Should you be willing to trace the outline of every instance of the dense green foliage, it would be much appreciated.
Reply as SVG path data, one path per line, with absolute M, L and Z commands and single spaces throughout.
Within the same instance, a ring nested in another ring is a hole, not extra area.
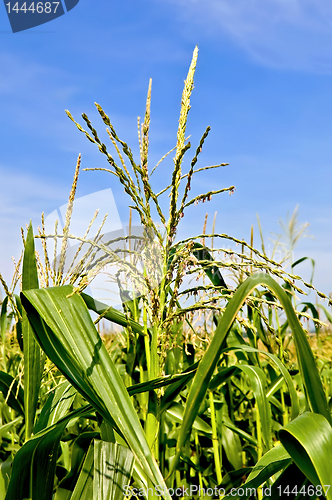
M 80 165 L 79 157 L 69 201 L 63 233 L 45 234 L 44 220 L 37 236 L 30 225 L 25 237 L 20 297 L 14 293 L 20 273 L 18 264 L 12 287 L 8 288 L 0 274 L 6 295 L 1 305 L 0 438 L 0 500 L 59 500 L 141 498 L 221 498 L 230 493 L 232 498 L 332 498 L 332 474 L 331 359 L 313 354 L 303 323 L 311 319 L 315 324 L 318 344 L 321 323 L 318 310 L 324 310 L 327 322 L 332 322 L 328 310 L 308 302 L 299 303 L 297 296 L 313 286 L 285 269 L 284 262 L 268 258 L 262 240 L 262 250 L 228 235 L 203 233 L 186 240 L 177 240 L 178 226 L 188 207 L 225 191 L 232 191 L 234 186 L 208 192 L 187 200 L 195 173 L 223 165 L 194 169 L 210 129 L 205 130 L 186 174 L 182 174 L 185 154 L 191 147 L 185 135 L 197 56 L 195 49 L 183 92 L 172 177 L 168 186 L 157 194 L 153 190 L 148 162 L 151 86 L 150 81 L 144 122 L 139 129 L 140 163 L 136 164 L 128 145 L 119 139 L 108 117 L 98 104 L 97 108 L 121 162 L 118 166 L 86 115 L 82 115 L 88 129 L 74 123 L 106 157 L 110 167 L 106 171 L 115 175 L 130 198 L 131 207 L 139 216 L 144 232 L 139 238 L 133 235 L 106 242 L 102 238 L 102 225 L 95 238 L 80 238 L 70 233 L 70 223 Z M 86 288 L 101 268 L 114 263 L 119 267 L 116 278 L 123 301 L 123 312 L 96 301 L 86 293 Z M 67 243 L 69 238 L 78 240 L 82 250 L 65 275 Z M 50 263 L 48 242 L 62 241 L 59 258 Z M 168 191 L 170 195 L 170 206 L 166 217 L 161 196 Z M 240 244 L 241 250 L 215 246 L 218 241 Z M 43 261 L 35 249 L 36 239 L 42 245 Z M 129 161 L 133 176 L 129 172 L 125 159 Z M 292 264 L 292 271 L 303 259 Z M 106 330 L 107 323 L 117 330 Z M 102 320 L 105 330 L 98 328 Z

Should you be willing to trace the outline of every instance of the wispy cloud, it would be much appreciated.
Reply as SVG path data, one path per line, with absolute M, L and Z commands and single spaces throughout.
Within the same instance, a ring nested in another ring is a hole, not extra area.
M 30 58 L 24 58 L 14 53 L 2 52 L 0 55 L 0 66 L 2 69 L 2 75 L 0 83 L 0 99 L 2 115 L 9 119 L 11 124 L 20 125 L 26 128 L 27 122 L 30 126 L 36 126 L 42 114 L 46 115 L 52 111 L 60 105 L 64 107 L 65 103 L 76 94 L 80 91 L 80 87 L 77 83 L 73 84 L 75 80 L 70 72 L 62 70 L 55 66 L 45 64 L 41 64 Z
M 332 3 L 326 0 L 184 0 L 167 0 L 171 3 L 176 4 L 181 16 L 186 16 L 191 22 L 200 24 L 207 32 L 215 37 L 228 35 L 257 62 L 274 67 L 306 70 L 327 73 L 332 73 Z
M 31 218 L 35 225 L 40 224 L 40 214 L 45 210 L 46 214 L 62 202 L 64 192 L 60 185 L 53 182 L 52 184 L 42 180 L 36 176 L 27 173 L 18 175 L 17 172 L 11 172 L 6 168 L 0 165 L 0 183 L 1 187 L 0 206 L 0 232 L 1 236 L 0 247 L 0 272 L 4 275 L 6 279 L 9 279 L 13 270 L 11 264 L 10 257 L 13 256 L 17 259 L 22 249 L 22 242 L 20 232 L 20 227 L 25 227 Z

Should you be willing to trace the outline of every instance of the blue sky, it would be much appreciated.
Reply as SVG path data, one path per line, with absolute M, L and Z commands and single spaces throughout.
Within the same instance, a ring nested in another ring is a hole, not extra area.
M 260 247 L 255 213 L 260 216 L 266 240 L 274 233 L 280 232 L 278 220 L 299 205 L 300 222 L 310 222 L 309 232 L 316 239 L 302 239 L 295 252 L 295 259 L 307 255 L 316 260 L 315 286 L 327 294 L 332 292 L 331 245 L 332 241 L 331 188 L 332 128 L 332 5 L 326 0 L 195 0 L 97 1 L 80 0 L 79 4 L 65 15 L 45 25 L 15 34 L 11 33 L 4 5 L 0 10 L 0 122 L 1 142 L 0 165 L 0 270 L 8 280 L 12 273 L 11 255 L 18 257 L 21 247 L 19 228 L 31 220 L 37 228 L 42 210 L 47 215 L 67 201 L 78 153 L 82 153 L 82 167 L 108 167 L 103 157 L 66 116 L 64 110 L 68 108 L 77 120 L 84 111 L 99 131 L 105 129 L 92 103 L 99 102 L 111 118 L 118 134 L 137 152 L 136 116 L 143 116 L 148 82 L 152 76 L 151 134 L 151 166 L 174 145 L 183 84 L 195 45 L 200 48 L 187 132 L 194 148 L 207 125 L 212 127 L 198 167 L 228 161 L 229 167 L 197 176 L 193 194 L 232 185 L 236 186 L 235 195 L 222 194 L 207 204 L 189 208 L 180 233 L 186 236 L 200 233 L 206 211 L 210 213 L 209 228 L 217 210 L 217 231 L 249 240 L 251 223 L 255 226 L 255 246 Z M 79 180 L 78 197 L 111 187 L 121 220 L 125 223 L 128 218 L 128 201 L 113 177 L 104 173 L 82 172 Z M 171 175 L 172 160 L 160 167 L 154 177 L 157 191 Z M 303 264 L 302 274 L 309 279 L 309 267 Z

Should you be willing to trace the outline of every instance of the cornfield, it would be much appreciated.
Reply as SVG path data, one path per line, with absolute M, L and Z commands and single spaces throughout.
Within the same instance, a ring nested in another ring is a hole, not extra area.
M 234 191 L 234 186 L 212 190 L 190 199 L 191 185 L 195 177 L 226 164 L 196 167 L 210 130 L 206 128 L 189 163 L 187 159 L 191 144 L 185 136 L 198 52 L 196 47 L 184 85 L 176 142 L 176 146 L 151 169 L 148 161 L 151 89 L 149 84 L 144 121 L 138 125 L 140 159 L 137 164 L 129 146 L 118 137 L 110 119 L 99 104 L 95 104 L 118 159 L 112 155 L 85 113 L 82 126 L 67 111 L 67 115 L 106 158 L 106 168 L 93 168 L 115 176 L 130 199 L 130 214 L 137 213 L 143 232 L 110 239 L 103 232 L 104 219 L 94 237 L 89 236 L 97 215 L 91 220 L 84 237 L 71 234 L 70 226 L 81 163 L 79 155 L 62 234 L 56 222 L 53 234 L 46 234 L 44 216 L 36 233 L 31 224 L 22 232 L 24 251 L 16 267 L 11 287 L 0 277 L 5 294 L 1 304 L 0 441 L 0 500 L 116 500 L 126 498 L 230 498 L 238 499 L 260 498 L 332 498 L 331 351 L 323 346 L 320 333 L 331 326 L 332 317 L 326 306 L 297 300 L 310 289 L 323 300 L 330 299 L 294 273 L 294 269 L 305 257 L 292 264 L 289 272 L 283 264 L 266 255 L 263 239 L 261 249 L 229 235 L 203 232 L 187 239 L 179 239 L 179 225 L 189 206 L 204 202 L 222 193 Z M 115 280 L 122 300 L 122 311 L 96 300 L 86 292 L 89 285 L 105 266 L 116 266 Z M 170 179 L 158 194 L 153 188 L 152 173 L 174 150 L 174 166 Z M 316 345 L 312 350 L 307 329 L 309 320 L 315 325 Z M 70 265 L 68 261 L 68 240 L 77 242 L 78 249 Z M 169 208 L 165 210 L 165 194 L 169 194 Z

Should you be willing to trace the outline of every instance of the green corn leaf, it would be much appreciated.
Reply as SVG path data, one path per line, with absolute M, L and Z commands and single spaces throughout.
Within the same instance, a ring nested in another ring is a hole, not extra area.
M 70 500 L 72 496 L 72 491 L 64 489 L 65 488 L 58 487 L 54 496 L 52 499 L 53 500 Z
M 307 302 L 302 302 L 298 304 L 298 306 L 302 305 L 304 306 L 301 312 L 305 312 L 309 309 L 312 315 L 313 319 L 315 319 L 320 320 L 318 311 L 316 307 L 313 303 Z M 318 324 L 316 323 L 314 323 L 314 328 L 315 326 L 316 333 L 318 333 L 320 328 Z
M 272 404 L 279 410 L 280 414 L 283 414 L 284 412 L 283 406 L 282 405 L 279 400 L 275 397 L 271 395 L 267 397 L 268 401 Z
M 167 411 L 167 414 L 173 421 L 178 422 L 182 422 L 183 418 L 184 411 L 184 407 L 180 403 L 174 402 Z M 193 429 L 199 432 L 206 434 L 212 434 L 212 430 L 211 426 L 204 421 L 201 417 L 197 416 L 193 424 Z
M 23 310 L 22 324 L 24 365 L 24 393 L 25 423 L 25 438 L 29 439 L 31 435 L 34 424 L 42 373 L 41 359 L 41 355 L 39 346 L 35 339 L 32 328 L 25 312 Z M 24 252 L 23 260 L 22 281 L 22 291 L 34 289 L 39 288 L 33 231 L 31 221 L 30 222 Z
M 79 477 L 72 495 L 69 500 L 91 500 L 93 497 L 93 479 L 94 457 L 94 448 L 93 443 L 91 443 L 82 467 Z
M 1 371 L 0 374 L 0 390 L 3 394 L 5 400 L 7 400 L 7 404 L 12 408 L 18 413 L 22 415 L 24 414 L 24 392 L 22 387 L 18 387 L 18 382 L 10 375 L 6 373 Z
M 80 293 L 88 309 L 93 311 L 107 319 L 112 322 L 121 326 L 128 327 L 128 320 L 125 314 L 119 311 L 114 308 L 94 299 L 90 296 L 84 293 Z M 134 332 L 143 335 L 144 333 L 144 328 L 140 324 L 133 320 L 129 319 L 130 326 Z
M 257 439 L 255 438 L 251 435 L 244 431 L 240 428 L 238 426 L 234 425 L 230 419 L 223 417 L 222 421 L 223 425 L 224 426 L 228 428 L 241 437 L 245 440 L 252 444 L 256 447 L 257 445 Z
M 228 460 L 234 469 L 242 468 L 242 454 L 241 456 L 242 449 L 241 442 L 239 436 L 227 427 L 222 425 L 221 432 L 221 437 L 223 449 L 225 450 L 226 456 Z
M 211 262 L 215 261 L 208 249 L 201 244 L 195 241 L 192 249 L 192 253 L 197 259 L 199 264 L 203 266 L 205 273 L 211 282 L 215 286 L 219 286 L 223 287 L 227 290 L 227 286 L 222 276 L 218 267 L 214 265 L 208 265 L 206 261 Z M 176 245 L 170 249 L 168 263 L 168 268 L 169 268 L 178 251 L 184 246 L 182 245 Z
M 89 500 L 93 499 L 98 500 L 122 500 L 127 487 L 130 483 L 130 478 L 132 473 L 133 461 L 133 455 L 128 448 L 118 444 L 95 440 L 91 443 L 87 453 L 79 476 L 70 500 Z M 64 494 L 70 490 L 63 489 Z M 57 495 L 54 500 L 58 500 Z M 62 496 L 58 499 L 62 500 Z
M 315 486 L 321 484 L 322 486 L 331 484 L 332 458 L 332 428 L 329 422 L 322 415 L 308 412 L 305 412 L 296 419 L 279 431 L 279 437 L 283 445 L 298 467 L 311 482 Z M 329 489 L 325 495 L 328 500 L 332 500 L 332 490 Z
M 205 395 L 222 350 L 223 343 L 232 325 L 239 310 L 252 290 L 260 285 L 264 285 L 271 289 L 279 299 L 286 313 L 293 335 L 301 374 L 306 392 L 307 398 L 312 410 L 325 416 L 331 423 L 331 418 L 324 391 L 311 349 L 306 336 L 297 318 L 287 294 L 271 277 L 264 273 L 258 273 L 248 278 L 240 285 L 229 302 L 223 315 L 220 320 L 213 338 L 199 365 L 188 396 L 185 411 L 176 446 L 176 453 L 171 472 L 175 470 L 179 460 L 182 449 L 189 437 L 191 427 L 196 417 L 199 406 Z
M 0 316 L 0 335 L 2 346 L 2 360 L 3 366 L 5 371 L 7 371 L 6 355 L 6 335 L 8 323 L 7 312 L 8 300 L 8 296 L 6 296 L 3 301 L 1 305 Z
M 59 489 L 72 492 L 77 482 L 80 473 L 82 469 L 82 466 L 88 452 L 89 448 L 91 444 L 95 438 L 99 437 L 99 433 L 95 432 L 81 432 L 74 442 L 71 452 L 71 461 L 70 470 L 66 476 L 62 479 L 59 485 Z
M 112 443 L 103 441 L 94 440 L 94 467 L 93 490 L 93 500 L 122 500 L 124 497 L 125 487 L 129 485 L 133 466 L 134 457 L 129 449 L 116 443 Z
M 127 388 L 127 390 L 130 395 L 131 396 L 139 393 L 151 391 L 162 387 L 169 386 L 177 388 L 180 386 L 182 389 L 194 375 L 196 371 L 197 365 L 195 364 L 185 371 L 179 374 L 169 375 L 157 378 L 149 381 L 136 384 Z
M 27 291 L 22 293 L 22 304 L 26 310 L 40 344 L 47 355 L 51 360 L 73 385 L 111 425 L 119 429 L 137 460 L 152 483 L 156 485 L 163 485 L 164 481 L 155 459 L 152 455 L 136 412 L 124 384 L 97 331 L 86 306 L 80 295 L 73 293 L 73 286 L 64 286 L 45 289 Z M 171 498 L 166 493 L 165 498 Z
M 198 366 L 198 362 L 197 362 L 187 368 L 183 373 L 182 371 L 181 377 L 166 389 L 164 395 L 161 399 L 160 410 L 161 413 L 165 411 L 173 402 L 182 390 L 190 381 L 194 376 L 196 372 Z M 175 377 L 177 376 L 172 376 Z
M 312 271 L 310 280 L 310 284 L 312 284 L 314 273 L 315 267 L 315 263 L 314 259 L 313 259 L 309 257 L 303 257 L 299 259 L 296 262 L 291 265 L 292 269 L 298 265 L 299 264 L 306 260 L 310 260 L 312 265 Z
M 256 402 L 258 408 L 260 424 L 261 426 L 262 434 L 266 450 L 270 449 L 271 421 L 271 412 L 269 404 L 265 394 L 266 378 L 263 370 L 256 366 L 247 365 L 239 364 L 238 368 L 243 371 L 245 375 L 249 378 L 252 389 Z
M 232 488 L 236 488 L 242 484 L 243 480 L 243 476 L 246 476 L 252 469 L 252 467 L 241 467 L 240 469 L 231 471 L 226 473 L 219 487 L 223 487 L 224 488 L 226 493 L 228 493 Z M 228 498 L 227 495 L 226 498 Z
M 212 391 L 225 382 L 234 375 L 236 375 L 240 372 L 237 366 L 233 365 L 233 366 L 226 367 L 222 367 L 218 372 L 211 380 L 209 384 L 209 389 Z
M 283 446 L 279 444 L 267 452 L 257 463 L 251 472 L 246 482 L 241 487 L 237 496 L 235 491 L 232 492 L 232 497 L 236 500 L 246 500 L 255 494 L 253 492 L 251 496 L 250 491 L 254 492 L 272 476 L 277 473 L 287 468 L 291 462 L 291 458 Z
M 267 391 L 266 394 L 267 397 L 271 397 L 278 391 L 282 388 L 285 382 L 283 377 L 284 376 L 280 375 L 274 379 L 269 386 Z
M 5 462 L 0 463 L 0 500 L 5 500 L 5 498 L 9 483 L 12 470 L 12 462 L 13 460 L 11 454 L 6 460 Z
M 218 267 L 214 265 L 215 266 L 210 266 L 206 265 L 204 269 L 205 273 L 210 280 L 214 286 L 219 286 L 223 287 L 227 290 L 227 286 L 222 276 Z M 197 259 L 199 263 L 206 261 L 214 262 L 214 259 L 207 249 L 201 244 L 195 241 L 192 252 Z
M 246 352 L 254 352 L 265 356 L 269 358 L 276 366 L 280 370 L 281 374 L 281 378 L 286 382 L 289 392 L 291 400 L 292 405 L 291 410 L 291 418 L 294 419 L 298 416 L 300 411 L 298 397 L 294 385 L 293 381 L 288 371 L 278 357 L 271 353 L 254 348 L 244 344 L 238 347 L 234 347 L 226 349 L 222 352 L 228 352 L 232 350 L 238 350 Z
M 23 312 L 20 297 L 14 293 L 13 297 L 15 298 L 16 305 L 18 310 L 21 317 L 18 314 L 16 317 L 16 337 L 20 348 L 23 353 L 23 339 L 22 324 L 22 320 Z
M 239 365 L 222 368 L 215 377 L 214 376 L 209 385 L 209 389 L 219 387 L 217 386 L 226 381 L 234 375 L 237 375 L 241 370 L 249 379 L 254 396 L 257 403 L 258 409 L 260 415 L 261 425 L 263 433 L 263 438 L 267 449 L 269 448 L 271 425 L 271 414 L 268 402 L 265 396 L 265 374 L 259 367 L 242 364 L 237 364 Z M 234 347 L 226 349 L 221 352 L 227 352 L 235 350 L 242 350 L 242 346 L 238 348 Z M 259 350 L 251 349 L 247 352 L 254 352 Z M 257 440 L 252 441 L 257 445 Z M 243 346 L 245 351 L 247 346 Z
M 5 436 L 7 432 L 11 431 L 13 427 L 14 427 L 21 424 L 23 419 L 22 416 L 20 416 L 18 417 L 4 425 L 0 426 L 0 439 L 2 439 L 4 435 Z
M 65 416 L 69 409 L 77 393 L 77 392 L 67 381 L 58 385 L 55 389 L 49 396 L 41 412 L 38 420 L 34 428 L 34 432 L 35 434 L 44 429 L 52 425 Z
M 104 418 L 100 426 L 100 436 L 103 441 L 111 442 L 115 442 L 116 440 L 113 428 L 110 425 Z
M 50 500 L 52 497 L 54 478 L 59 445 L 62 433 L 67 425 L 72 419 L 86 415 L 86 408 L 80 408 L 48 428 L 35 435 L 23 445 L 17 453 L 14 460 L 11 478 L 5 500 L 20 500 L 28 498 L 42 500 Z
M 242 468 L 243 463 L 242 460 L 242 448 L 241 441 L 239 435 L 235 432 L 228 426 L 223 424 L 226 422 L 232 424 L 232 422 L 229 416 L 228 407 L 225 402 L 218 410 L 216 407 L 216 413 L 217 423 L 220 430 L 221 428 L 221 436 L 222 446 L 225 451 L 228 460 L 232 466 L 234 470 Z
M 318 307 L 323 310 L 325 315 L 326 315 L 327 320 L 331 323 L 332 323 L 332 316 L 330 312 L 328 311 L 326 307 L 325 307 L 321 304 L 317 304 L 317 308 Z
M 274 469 L 274 464 L 280 464 L 284 465 L 277 470 L 280 470 L 286 466 L 291 462 L 291 458 L 289 454 L 285 449 L 282 444 L 279 444 L 273 448 L 263 455 L 263 456 L 257 463 L 249 475 L 245 485 L 254 480 L 257 488 L 259 486 L 271 476 L 265 474 L 266 468 L 273 466 Z
M 264 500 L 268 498 L 272 500 L 279 500 L 285 496 L 292 498 L 289 492 L 296 491 L 300 492 L 301 489 L 304 485 L 306 493 L 309 485 L 310 485 L 309 481 L 298 468 L 295 463 L 291 463 L 277 478 L 270 488 L 269 495 L 264 496 Z M 298 500 L 302 500 L 309 497 L 301 494 L 295 496 L 296 493 L 294 493 L 294 499 Z

